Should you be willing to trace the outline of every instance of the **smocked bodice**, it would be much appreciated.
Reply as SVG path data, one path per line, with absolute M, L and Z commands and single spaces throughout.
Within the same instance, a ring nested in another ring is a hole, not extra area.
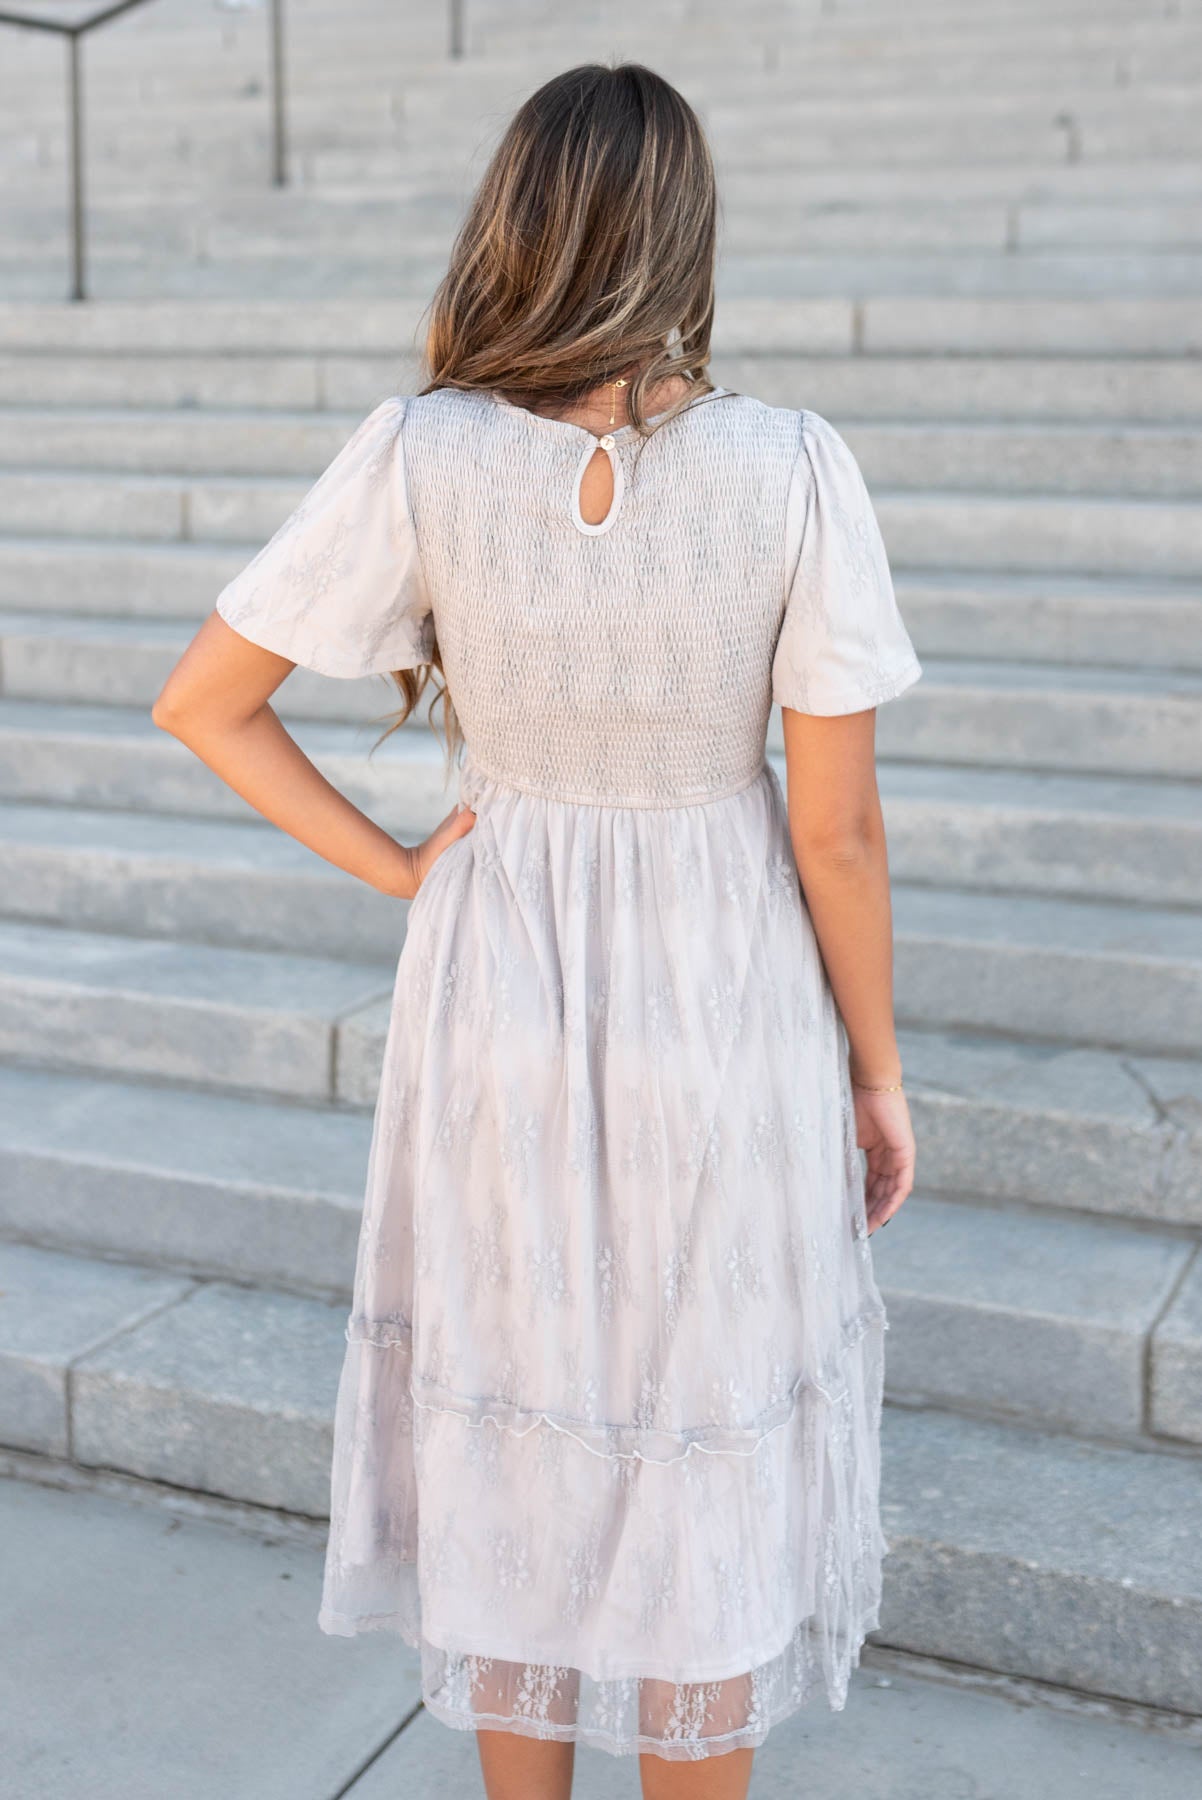
M 459 795 L 471 802 L 485 779 L 550 799 L 616 807 L 674 807 L 715 799 L 747 787 L 763 769 L 767 720 L 773 702 L 807 713 L 838 714 L 873 707 L 906 689 L 922 672 L 897 607 L 881 534 L 857 463 L 839 433 L 823 417 L 717 388 L 661 422 L 647 439 L 628 426 L 601 435 L 515 406 L 489 392 L 446 389 L 381 401 L 270 541 L 217 597 L 218 613 L 251 641 L 326 675 L 354 677 L 420 667 L 438 651 L 467 745 Z M 586 525 L 579 508 L 580 480 L 599 443 L 614 467 L 613 504 L 599 525 Z
M 614 498 L 604 522 L 590 529 L 579 516 L 579 482 L 599 440 L 588 428 L 543 417 L 489 395 L 441 390 L 409 401 L 403 434 L 408 495 L 425 579 L 434 601 L 443 665 L 468 747 L 462 792 L 470 800 L 474 772 L 553 798 L 626 806 L 683 804 L 721 796 L 748 784 L 763 766 L 772 659 L 785 602 L 786 502 L 798 444 L 797 415 L 724 390 L 698 399 L 643 440 L 630 426 L 604 435 L 600 442 L 614 466 Z

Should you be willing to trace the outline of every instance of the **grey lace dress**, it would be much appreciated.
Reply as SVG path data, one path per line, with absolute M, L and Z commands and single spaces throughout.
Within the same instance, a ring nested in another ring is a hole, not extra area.
M 220 614 L 245 637 L 328 676 L 351 677 L 422 665 L 436 637 L 466 743 L 458 787 L 478 821 L 435 862 L 410 908 L 399 956 L 335 1420 L 329 1541 L 319 1626 L 330 1634 L 393 1630 L 420 1651 L 425 1706 L 441 1720 L 685 1759 L 752 1745 L 817 1691 L 839 1710 L 865 1634 L 877 1623 L 884 1540 L 878 1502 L 884 1311 L 873 1274 L 846 1061 L 847 1047 L 798 879 L 781 786 L 764 750 L 772 702 L 820 715 L 875 708 L 922 673 L 897 607 L 878 525 L 854 456 L 827 420 L 719 387 L 641 437 L 629 426 L 599 439 L 614 468 L 614 502 L 601 524 L 582 519 L 578 487 L 598 439 L 483 390 L 390 397 L 371 413 L 279 532 L 218 598 Z

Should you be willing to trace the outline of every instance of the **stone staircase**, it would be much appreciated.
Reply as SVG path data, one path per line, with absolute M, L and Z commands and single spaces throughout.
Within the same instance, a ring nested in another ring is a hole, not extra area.
M 274 195 L 258 184 L 265 115 L 254 85 L 263 19 L 163 2 L 92 44 L 97 303 L 62 305 L 55 88 L 30 41 L 4 39 L 0 99 L 21 125 L 0 147 L 0 206 L 26 230 L 0 258 L 0 603 L 0 1437 L 14 1466 L 97 1468 L 320 1518 L 327 1504 L 331 1422 L 380 1056 L 404 913 L 266 827 L 148 718 L 153 696 L 196 623 L 379 397 L 415 386 L 417 330 L 471 170 L 512 104 L 544 74 L 591 55 L 636 54 L 678 79 L 707 115 L 722 166 L 726 228 L 714 374 L 727 385 L 832 417 L 864 467 L 926 678 L 877 721 L 895 893 L 897 1006 L 920 1146 L 919 1185 L 892 1240 L 873 1239 L 891 1324 L 884 1452 L 888 1574 L 881 1643 L 1137 1703 L 1202 1715 L 1202 207 L 1202 6 L 1071 0 L 771 7 L 469 5 L 469 58 L 447 63 L 439 8 L 295 6 L 297 189 Z M 450 805 L 440 743 L 415 724 L 367 754 L 391 703 L 387 684 L 323 682 L 298 670 L 280 707 L 318 765 L 386 826 L 416 838 Z

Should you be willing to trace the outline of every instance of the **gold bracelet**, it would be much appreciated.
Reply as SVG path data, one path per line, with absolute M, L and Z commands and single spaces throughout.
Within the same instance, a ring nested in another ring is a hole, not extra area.
M 861 1082 L 851 1077 L 852 1085 L 862 1090 L 877 1093 L 885 1093 L 903 1091 L 903 1083 L 899 1081 L 895 1084 L 876 1086 Z

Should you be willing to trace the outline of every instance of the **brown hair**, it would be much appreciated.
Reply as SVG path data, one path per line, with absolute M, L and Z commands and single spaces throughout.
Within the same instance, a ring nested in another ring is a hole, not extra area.
M 698 117 L 674 86 L 640 63 L 582 64 L 550 79 L 523 103 L 503 133 L 456 236 L 448 267 L 428 310 L 423 394 L 444 387 L 497 391 L 517 405 L 548 412 L 570 408 L 596 387 L 625 375 L 628 421 L 644 438 L 713 385 L 706 373 L 712 328 L 718 203 L 712 158 Z M 403 705 L 393 729 L 409 718 L 431 674 L 428 667 L 394 672 Z M 678 402 L 648 423 L 648 396 L 672 375 L 687 380 Z M 440 674 L 448 759 L 460 738 L 436 644 L 431 664 Z

